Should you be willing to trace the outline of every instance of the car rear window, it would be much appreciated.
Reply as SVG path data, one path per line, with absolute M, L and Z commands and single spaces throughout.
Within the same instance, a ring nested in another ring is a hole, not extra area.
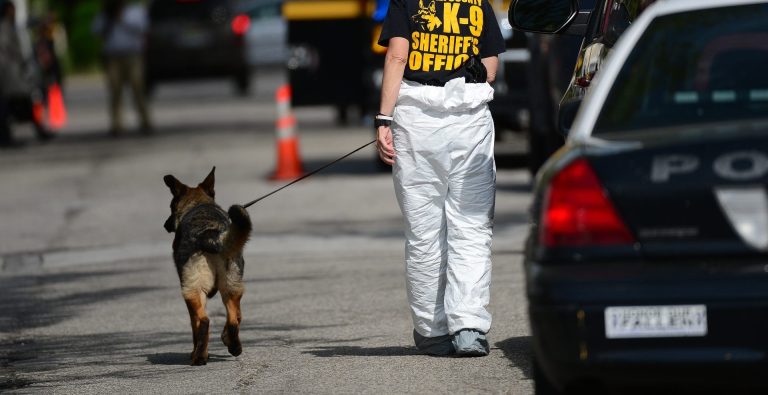
M 192 19 L 204 21 L 209 21 L 219 19 L 225 20 L 229 17 L 230 11 L 230 7 L 229 0 L 154 0 L 150 7 L 150 20 L 159 21 L 175 19 Z
M 258 19 L 273 18 L 280 18 L 282 11 L 282 5 L 279 3 L 271 3 L 273 4 L 268 4 L 262 7 L 257 8 L 248 15 Z
M 768 4 L 725 7 L 668 15 L 655 19 L 646 30 L 622 68 L 609 94 L 593 131 L 593 135 L 619 135 L 625 132 L 664 127 L 751 120 L 768 117 Z

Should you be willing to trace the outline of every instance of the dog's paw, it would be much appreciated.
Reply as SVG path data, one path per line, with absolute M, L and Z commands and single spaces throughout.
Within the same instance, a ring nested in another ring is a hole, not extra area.
M 235 225 L 246 228 L 250 228 L 251 222 L 249 215 L 247 211 L 243 206 L 237 205 L 233 205 L 228 209 L 228 214 L 231 220 Z
M 207 364 L 207 357 L 196 357 L 193 355 L 191 362 L 191 366 L 203 366 Z
M 201 320 L 195 336 L 196 342 L 191 357 L 191 366 L 199 366 L 206 365 L 208 358 L 208 343 L 209 323 L 209 319 L 206 318 Z
M 200 348 L 196 347 L 190 355 L 190 359 L 191 361 L 190 366 L 202 366 L 206 365 L 209 357 L 207 351 L 204 351 Z
M 241 343 L 239 339 L 239 328 L 235 326 L 231 326 L 227 325 L 222 332 L 221 339 L 225 346 L 227 346 L 229 353 L 234 356 L 239 356 L 242 352 L 242 347 Z

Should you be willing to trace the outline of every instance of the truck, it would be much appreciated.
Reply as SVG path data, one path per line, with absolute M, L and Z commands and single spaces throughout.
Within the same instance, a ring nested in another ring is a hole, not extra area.
M 377 42 L 388 7 L 389 0 L 286 0 L 283 6 L 283 15 L 288 25 L 288 38 L 289 54 L 287 64 L 289 82 L 293 90 L 293 106 L 331 105 L 335 107 L 338 123 L 346 125 L 352 112 L 361 117 L 374 114 L 378 109 L 379 92 L 386 47 L 379 46 Z
M 381 80 L 386 49 L 377 43 L 390 0 L 285 0 L 282 12 L 287 24 L 288 59 L 287 64 L 288 78 L 293 90 L 293 106 L 310 106 L 329 105 L 334 107 L 338 124 L 347 124 L 356 116 L 369 120 L 378 110 Z M 531 50 L 536 38 L 526 33 L 513 31 L 507 19 L 510 0 L 492 0 L 507 48 L 500 56 L 499 70 L 494 84 L 495 98 L 489 105 L 496 126 L 498 139 L 510 132 L 524 136 L 529 134 L 530 167 L 533 173 L 550 152 L 562 142 L 560 135 L 551 133 L 551 128 L 538 127 L 541 108 L 550 105 L 537 103 L 531 96 L 531 89 L 543 89 L 531 76 L 539 78 L 542 71 L 531 64 Z M 547 139 L 546 148 L 541 148 L 543 138 Z M 551 111 L 547 111 L 543 117 L 551 118 Z M 571 63 L 575 62 L 576 54 L 574 49 Z

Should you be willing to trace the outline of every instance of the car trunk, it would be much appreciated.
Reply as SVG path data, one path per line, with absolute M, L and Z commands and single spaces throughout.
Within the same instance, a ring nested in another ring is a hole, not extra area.
M 205 52 L 209 55 L 218 48 L 225 48 L 229 45 L 222 45 L 234 39 L 234 35 L 229 26 L 232 17 L 230 9 L 225 1 L 183 1 L 178 0 L 157 2 L 152 6 L 150 17 L 151 21 L 150 42 L 154 47 L 165 49 L 172 48 L 176 51 L 195 53 L 200 52 Z
M 645 148 L 614 155 L 589 155 L 589 161 L 619 214 L 635 236 L 641 253 L 645 258 L 737 256 L 752 256 L 762 253 L 768 248 L 765 185 L 768 178 L 768 139 L 758 134 L 730 137 L 704 138 L 644 141 Z

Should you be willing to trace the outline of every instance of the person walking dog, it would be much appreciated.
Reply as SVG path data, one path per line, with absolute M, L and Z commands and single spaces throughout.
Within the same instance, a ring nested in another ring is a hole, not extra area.
M 393 165 L 394 190 L 406 224 L 406 279 L 409 303 L 415 329 L 413 335 L 417 348 L 428 355 L 485 356 L 490 352 L 487 334 L 491 326 L 491 314 L 487 311 L 491 278 L 491 244 L 495 194 L 494 125 L 488 106 L 493 97 L 493 88 L 488 84 L 495 79 L 499 54 L 505 52 L 505 46 L 490 0 L 439 1 L 413 0 L 391 0 L 378 44 L 388 47 L 383 77 L 380 110 L 374 121 L 377 132 L 377 149 L 382 162 Z

